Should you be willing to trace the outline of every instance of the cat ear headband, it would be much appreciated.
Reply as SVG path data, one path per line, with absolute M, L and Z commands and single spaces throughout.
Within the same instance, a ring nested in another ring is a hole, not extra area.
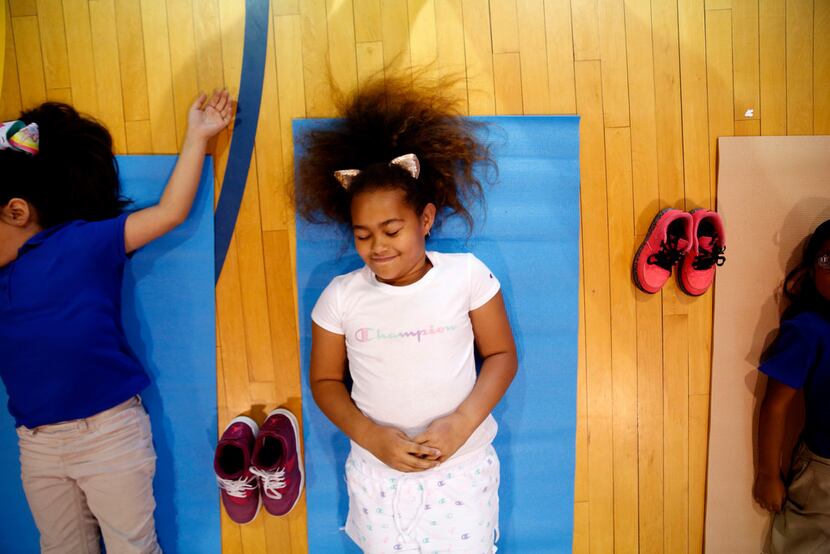
M 394 158 L 389 164 L 389 166 L 396 166 L 402 168 L 415 179 L 418 179 L 420 172 L 420 162 L 415 154 L 411 153 Z M 348 169 L 344 170 L 338 170 L 334 172 L 334 176 L 345 190 L 349 190 L 353 179 L 360 174 L 361 170 L 355 169 Z
M 0 150 L 5 150 L 9 149 L 23 152 L 33 155 L 37 154 L 39 150 L 39 130 L 36 123 L 27 124 L 19 120 L 14 120 L 0 123 Z

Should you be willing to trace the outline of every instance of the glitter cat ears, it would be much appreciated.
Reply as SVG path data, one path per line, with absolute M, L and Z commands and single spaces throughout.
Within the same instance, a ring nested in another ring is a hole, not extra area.
M 415 179 L 419 178 L 420 170 L 420 162 L 415 154 L 410 153 L 394 158 L 389 164 L 389 166 L 397 166 L 403 169 Z M 334 172 L 334 176 L 345 190 L 349 189 L 354 178 L 360 174 L 361 170 L 355 169 L 348 169 L 344 170 L 338 170 Z
M 36 123 L 27 124 L 19 120 L 14 120 L 0 123 L 0 150 L 5 150 L 9 149 L 23 152 L 33 155 L 37 154 L 39 150 L 39 130 Z

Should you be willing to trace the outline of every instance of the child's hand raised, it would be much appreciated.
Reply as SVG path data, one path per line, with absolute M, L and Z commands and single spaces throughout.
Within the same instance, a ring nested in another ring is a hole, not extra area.
M 398 429 L 391 427 L 377 425 L 372 428 L 365 441 L 364 446 L 376 457 L 388 466 L 401 472 L 416 472 L 432 468 L 438 465 L 437 459 L 442 453 L 436 449 L 419 444 L 411 439 L 404 433 Z
M 191 106 L 188 115 L 188 125 L 187 136 L 207 141 L 230 124 L 233 104 L 227 90 L 215 91 L 207 101 L 207 94 L 201 94 Z
M 438 449 L 442 453 L 436 460 L 443 462 L 450 458 L 467 440 L 475 429 L 466 417 L 457 412 L 434 420 L 424 432 L 412 439 L 416 443 Z

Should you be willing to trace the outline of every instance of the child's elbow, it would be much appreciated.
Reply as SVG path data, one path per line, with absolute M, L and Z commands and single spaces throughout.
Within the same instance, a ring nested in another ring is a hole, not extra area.
M 189 210 L 182 210 L 180 209 L 171 214 L 169 218 L 169 222 L 171 230 L 179 226 L 184 223 L 187 219 L 189 214 Z
M 514 378 L 518 371 L 518 356 L 516 351 L 514 347 L 508 354 L 508 368 Z

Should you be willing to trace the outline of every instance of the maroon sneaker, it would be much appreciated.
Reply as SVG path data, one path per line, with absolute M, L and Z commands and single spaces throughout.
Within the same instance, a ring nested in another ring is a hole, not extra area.
M 233 419 L 225 429 L 215 451 L 214 468 L 221 495 L 222 502 L 230 519 L 239 524 L 247 524 L 255 518 L 261 505 L 260 493 L 256 477 L 250 470 L 252 452 L 258 428 L 256 422 L 246 416 L 240 416 Z
M 691 249 L 692 225 L 692 216 L 685 212 L 671 208 L 666 208 L 657 214 L 653 220 L 646 236 L 635 256 L 632 268 L 633 279 L 636 286 L 647 293 L 657 293 L 671 275 L 672 267 Z
M 251 472 L 259 478 L 263 503 L 268 513 L 277 516 L 285 515 L 295 506 L 302 492 L 304 480 L 303 468 L 299 440 L 299 427 L 296 417 L 287 409 L 279 408 L 271 412 L 261 428 L 255 442 Z
M 693 220 L 693 242 L 690 252 L 679 265 L 677 278 L 678 284 L 682 291 L 691 296 L 699 296 L 705 293 L 713 282 L 716 267 L 725 264 L 725 234 L 722 220 L 716 212 L 704 209 L 697 209 L 690 212 Z

